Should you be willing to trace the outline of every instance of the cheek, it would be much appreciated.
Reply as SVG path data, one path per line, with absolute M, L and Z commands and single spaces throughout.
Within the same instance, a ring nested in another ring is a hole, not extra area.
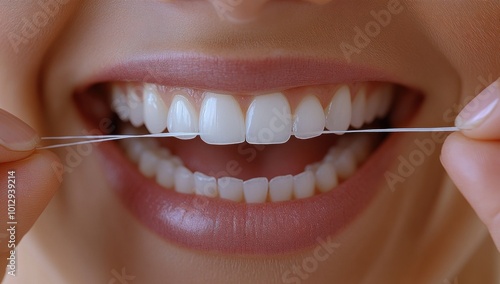
M 38 4 L 27 5 L 24 1 L 4 1 L 0 10 L 0 36 L 2 40 L 0 44 L 0 60 L 1 64 L 0 77 L 0 84 L 4 93 L 0 97 L 0 105 L 25 121 L 33 127 L 40 130 L 42 120 L 40 114 L 38 81 L 42 67 L 43 62 L 47 55 L 47 49 L 51 46 L 67 20 L 76 6 L 77 2 L 70 2 L 62 0 L 42 1 Z M 17 100 L 11 100 L 12 96 L 16 96 Z
M 431 2 L 411 4 L 416 17 L 420 19 L 421 24 L 440 50 L 457 69 L 464 79 L 472 76 L 474 80 L 480 75 L 487 78 L 489 73 L 499 73 L 500 65 L 500 61 L 491 59 L 498 58 L 498 46 L 500 46 L 500 25 L 497 24 L 500 17 L 500 10 L 498 4 L 492 3 L 496 1 L 458 1 L 452 4 L 448 3 Z
M 19 63 L 12 65 L 13 69 L 26 69 L 38 63 L 61 30 L 76 6 L 74 2 L 69 2 L 66 0 L 54 0 L 50 1 L 40 1 L 35 4 L 27 5 L 24 2 L 12 1 L 2 4 L 2 11 L 0 11 L 0 23 L 2 27 L 0 34 L 3 38 L 7 39 L 0 47 L 1 56 L 8 62 L 14 62 Z M 19 64 L 21 61 L 27 64 Z

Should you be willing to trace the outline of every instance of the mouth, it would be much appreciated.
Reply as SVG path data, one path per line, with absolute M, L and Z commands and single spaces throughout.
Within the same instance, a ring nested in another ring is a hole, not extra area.
M 222 253 L 241 254 L 272 254 L 289 252 L 313 246 L 321 238 L 328 238 L 339 233 L 358 217 L 374 198 L 384 180 L 383 174 L 394 158 L 398 136 L 379 134 L 322 134 L 324 130 L 344 132 L 349 129 L 400 127 L 406 124 L 417 111 L 418 104 L 408 105 L 421 99 L 421 95 L 410 88 L 388 81 L 355 81 L 290 86 L 264 85 L 250 89 L 215 87 L 209 84 L 201 86 L 192 84 L 178 85 L 168 84 L 167 80 L 144 80 L 130 78 L 126 76 L 101 78 L 76 93 L 76 101 L 86 120 L 94 127 L 104 118 L 113 119 L 113 134 L 176 133 L 173 138 L 141 138 L 105 143 L 99 146 L 103 164 L 111 185 L 128 209 L 147 227 L 168 241 L 192 249 Z M 398 105 L 405 109 L 403 116 L 398 109 Z

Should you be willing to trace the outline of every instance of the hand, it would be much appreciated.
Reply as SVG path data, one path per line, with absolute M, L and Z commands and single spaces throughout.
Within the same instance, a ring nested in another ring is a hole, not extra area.
M 455 123 L 463 131 L 454 133 L 448 137 L 442 149 L 441 161 L 449 175 L 480 218 L 486 225 L 498 249 L 500 250 L 500 77 L 466 106 L 458 116 Z
M 6 274 L 17 274 L 17 255 L 14 250 L 21 239 L 28 231 L 43 211 L 56 191 L 60 184 L 52 168 L 53 163 L 58 161 L 58 157 L 48 151 L 35 151 L 39 139 L 35 131 L 26 124 L 6 111 L 0 109 L 0 209 L 0 260 L 3 266 L 7 266 L 7 271 L 1 269 L 0 280 Z

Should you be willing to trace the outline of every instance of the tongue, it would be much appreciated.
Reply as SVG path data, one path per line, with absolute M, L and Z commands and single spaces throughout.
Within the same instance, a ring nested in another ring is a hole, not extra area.
M 290 174 L 295 175 L 304 171 L 306 165 L 322 160 L 330 147 L 336 143 L 336 135 L 324 135 L 313 139 L 301 140 L 292 137 L 286 144 L 274 145 L 253 145 L 245 143 L 235 145 L 219 146 L 206 144 L 198 138 L 190 140 L 184 140 L 172 139 L 162 142 L 165 147 L 169 148 L 172 152 L 183 160 L 185 166 L 195 173 L 197 171 L 217 178 L 227 176 L 235 177 L 245 180 L 257 177 L 266 177 L 270 179 L 277 176 L 288 175 Z

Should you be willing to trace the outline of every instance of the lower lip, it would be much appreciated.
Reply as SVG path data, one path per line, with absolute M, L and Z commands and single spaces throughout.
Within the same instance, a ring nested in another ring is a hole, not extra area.
M 104 143 L 99 146 L 103 165 L 107 172 L 110 184 L 124 204 L 140 222 L 166 240 L 192 249 L 229 254 L 274 254 L 290 252 L 314 246 L 319 238 L 325 238 L 338 234 L 361 215 L 382 188 L 384 173 L 396 155 L 396 150 L 400 135 L 391 135 L 383 143 L 369 158 L 363 166 L 349 179 L 330 192 L 306 199 L 277 203 L 253 204 L 237 203 L 191 195 L 186 195 L 166 190 L 142 175 L 126 157 L 115 143 Z

